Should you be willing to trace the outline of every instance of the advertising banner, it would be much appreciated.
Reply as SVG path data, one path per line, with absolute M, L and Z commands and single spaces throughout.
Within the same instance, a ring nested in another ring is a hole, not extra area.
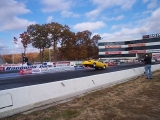
M 137 47 L 142 46 L 146 46 L 146 44 L 144 43 L 140 43 L 136 44 L 128 44 L 128 47 Z
M 106 48 L 121 48 L 121 45 L 108 45 L 106 46 L 104 47 Z
M 33 69 L 30 68 L 26 69 L 20 70 L 19 74 L 23 75 L 24 74 L 32 74 L 32 70 Z
M 122 52 L 120 51 L 115 51 L 111 52 L 105 52 L 105 54 L 122 54 Z
M 132 50 L 127 52 L 130 54 L 134 54 L 139 53 L 146 53 L 146 50 Z
M 160 37 L 160 33 L 156 33 L 158 34 L 154 34 L 146 35 L 142 36 L 143 39 L 154 38 L 159 38 Z
M 38 66 L 35 65 L 33 66 L 9 66 L 5 67 L 5 71 L 18 70 L 26 69 L 33 68 L 31 69 L 38 68 L 45 68 L 52 67 L 52 65 L 36 65 Z
M 68 61 L 66 62 L 53 62 L 53 66 L 55 67 L 66 66 L 70 66 L 70 62 Z
M 5 67 L 0 67 L 0 71 L 4 71 L 5 69 Z
M 149 53 L 160 53 L 160 49 L 149 49 L 151 50 L 146 50 L 148 54 Z
M 160 59 L 160 53 L 158 54 L 152 54 L 152 58 L 155 59 Z

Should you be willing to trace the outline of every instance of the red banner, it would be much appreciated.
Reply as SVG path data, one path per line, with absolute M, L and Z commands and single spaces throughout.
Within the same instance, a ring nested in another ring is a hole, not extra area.
M 106 48 L 121 48 L 121 45 L 108 45 L 106 46 L 104 47 Z
M 68 61 L 64 62 L 66 61 L 62 62 L 53 62 L 53 65 L 54 67 L 59 66 L 70 66 L 70 62 Z
M 160 58 L 160 54 L 153 54 L 152 57 L 156 59 L 156 58 Z
M 135 47 L 142 46 L 146 46 L 146 44 L 144 43 L 141 43 L 137 44 L 128 44 L 128 47 Z
M 116 51 L 112 52 L 105 52 L 105 54 L 122 54 L 122 52 L 120 51 Z
M 4 71 L 5 69 L 5 67 L 0 67 L 0 71 Z
M 141 53 L 146 53 L 146 50 L 132 50 L 127 52 L 130 54 Z
M 24 74 L 32 74 L 32 69 L 30 68 L 26 69 L 24 69 L 20 70 L 19 74 L 23 75 Z

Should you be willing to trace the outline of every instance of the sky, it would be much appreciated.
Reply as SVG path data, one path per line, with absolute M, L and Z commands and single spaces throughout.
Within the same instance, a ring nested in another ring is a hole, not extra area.
M 143 35 L 160 33 L 160 0 L 0 0 L 0 54 L 7 54 L 22 53 L 23 51 L 22 43 L 20 41 L 19 34 L 20 34 L 27 30 L 27 26 L 34 24 L 40 24 L 40 25 L 53 22 L 56 22 L 63 25 L 68 25 L 71 31 L 76 33 L 77 32 L 81 32 L 85 30 L 89 30 L 93 34 L 91 35 L 99 34 L 103 39 L 111 41 L 114 40 L 120 40 L 118 41 L 128 40 L 141 39 Z M 38 52 L 39 50 L 29 45 L 26 52 Z M 17 44 L 14 43 L 13 38 L 15 36 L 18 40 Z

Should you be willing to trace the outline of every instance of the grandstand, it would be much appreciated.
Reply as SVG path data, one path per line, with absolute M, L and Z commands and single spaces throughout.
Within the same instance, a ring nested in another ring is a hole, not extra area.
M 2 55 L 0 55 L 0 64 L 5 64 L 6 63 Z

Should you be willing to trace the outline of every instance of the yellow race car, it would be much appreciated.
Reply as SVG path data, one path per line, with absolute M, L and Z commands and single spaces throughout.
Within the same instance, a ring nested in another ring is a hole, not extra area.
M 84 67 L 91 67 L 97 69 L 95 70 L 100 69 L 104 69 L 108 68 L 108 64 L 107 64 L 101 60 L 86 60 L 88 61 L 83 61 L 82 64 Z

